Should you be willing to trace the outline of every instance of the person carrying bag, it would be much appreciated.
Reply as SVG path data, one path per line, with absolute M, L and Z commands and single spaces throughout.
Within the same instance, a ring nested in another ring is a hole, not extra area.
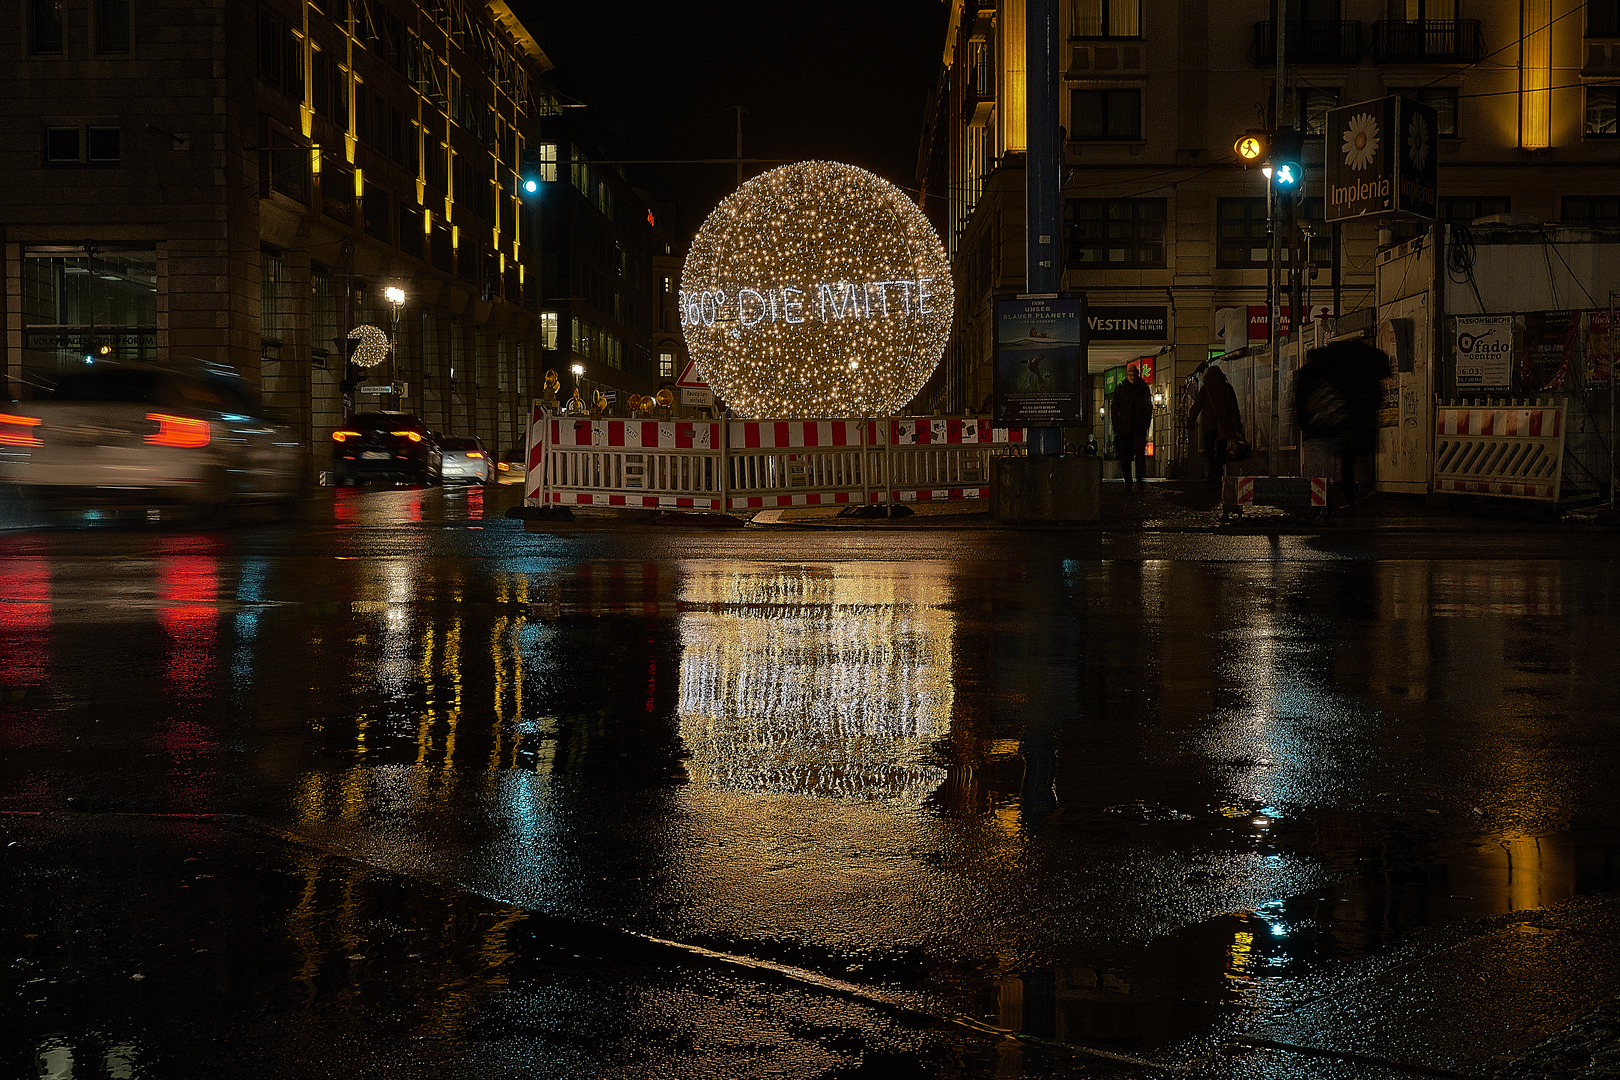
M 1246 438 L 1236 395 L 1225 375 L 1219 368 L 1210 366 L 1188 417 L 1189 426 L 1197 422 L 1200 428 L 1210 480 L 1219 483 L 1228 460 L 1241 460 L 1249 455 L 1250 448 Z M 1241 450 L 1241 456 L 1232 456 L 1232 450 Z

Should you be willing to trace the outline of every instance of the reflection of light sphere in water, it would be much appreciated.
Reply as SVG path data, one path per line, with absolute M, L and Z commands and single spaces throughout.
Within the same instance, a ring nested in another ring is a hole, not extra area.
M 916 204 L 895 186 L 866 170 L 831 162 L 802 162 L 777 168 L 749 181 L 718 205 L 699 230 L 683 267 L 680 300 L 683 334 L 693 361 L 717 396 L 740 416 L 817 418 L 892 415 L 911 401 L 937 366 L 949 333 L 954 301 L 949 264 L 935 231 Z

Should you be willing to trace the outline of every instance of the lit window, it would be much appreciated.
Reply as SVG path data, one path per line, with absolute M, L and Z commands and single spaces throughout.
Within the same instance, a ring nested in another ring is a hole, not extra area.
M 659 377 L 665 379 L 671 379 L 675 377 L 674 367 L 675 363 L 675 354 L 671 352 L 659 352 Z

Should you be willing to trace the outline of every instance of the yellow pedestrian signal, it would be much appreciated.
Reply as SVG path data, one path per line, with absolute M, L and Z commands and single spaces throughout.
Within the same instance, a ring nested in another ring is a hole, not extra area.
M 1253 134 L 1248 134 L 1239 138 L 1234 145 L 1234 149 L 1240 161 L 1246 164 L 1258 161 L 1265 156 L 1267 148 L 1266 141 L 1261 135 Z

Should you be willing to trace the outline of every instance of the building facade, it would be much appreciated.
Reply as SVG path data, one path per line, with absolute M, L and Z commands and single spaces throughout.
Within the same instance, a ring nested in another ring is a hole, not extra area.
M 0 355 L 12 396 L 24 395 L 87 358 L 150 359 L 187 354 L 234 367 L 304 427 L 316 470 L 345 411 L 391 408 L 419 414 L 441 433 L 480 436 L 493 448 L 521 445 L 527 411 L 558 338 L 557 308 L 545 303 L 541 213 L 518 190 L 522 151 L 539 144 L 541 124 L 562 111 L 545 80 L 553 64 L 502 0 L 9 0 L 0 4 L 0 82 L 9 104 L 0 123 L 0 215 L 5 330 Z M 377 325 L 398 342 L 391 359 L 368 371 L 350 365 L 351 329 Z
M 1089 368 L 1099 422 L 1104 375 L 1135 357 L 1155 357 L 1161 414 L 1155 421 L 1155 442 L 1175 442 L 1180 386 L 1208 358 L 1267 336 L 1264 315 L 1252 324 L 1248 309 L 1266 304 L 1270 239 L 1265 178 L 1239 163 L 1232 146 L 1243 133 L 1277 127 L 1276 29 L 1266 0 L 1059 0 L 1059 121 L 1063 129 L 1063 288 L 1086 296 L 1094 314 Z M 1534 0 L 1305 0 L 1287 3 L 1281 124 L 1303 130 L 1306 177 L 1297 260 L 1303 309 L 1315 314 L 1346 312 L 1370 302 L 1377 251 L 1418 234 L 1426 222 L 1393 220 L 1326 224 L 1321 195 L 1324 120 L 1330 109 L 1402 92 L 1435 107 L 1439 139 L 1439 218 L 1454 223 L 1508 212 L 1544 221 L 1599 226 L 1617 219 L 1615 168 L 1620 165 L 1615 79 L 1620 75 L 1620 3 L 1608 0 L 1573 6 Z M 956 325 L 948 357 L 918 403 L 926 410 L 979 411 L 991 396 L 992 298 L 1024 291 L 1025 19 L 1021 0 L 988 3 L 954 0 L 950 27 L 919 158 L 923 203 L 947 238 L 959 286 Z

